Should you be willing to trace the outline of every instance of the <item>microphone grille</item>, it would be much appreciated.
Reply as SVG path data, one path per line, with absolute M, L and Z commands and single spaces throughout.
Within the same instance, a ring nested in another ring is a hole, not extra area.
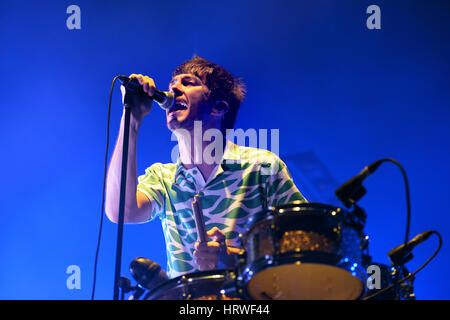
M 160 107 L 164 110 L 166 110 L 173 106 L 175 99 L 174 94 L 171 92 L 164 92 L 166 98 L 163 103 L 158 103 Z

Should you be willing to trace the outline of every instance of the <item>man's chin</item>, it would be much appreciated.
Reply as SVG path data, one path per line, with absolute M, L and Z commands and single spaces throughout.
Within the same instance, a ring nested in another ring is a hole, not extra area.
M 187 129 L 185 123 L 185 121 L 180 121 L 176 118 L 174 117 L 167 122 L 167 126 L 170 131 L 174 131 L 180 129 Z

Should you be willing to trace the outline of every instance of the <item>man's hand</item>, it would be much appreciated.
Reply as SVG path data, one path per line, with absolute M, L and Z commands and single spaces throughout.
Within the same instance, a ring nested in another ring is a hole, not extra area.
M 205 243 L 196 242 L 195 247 L 194 255 L 195 261 L 198 266 L 200 271 L 216 269 L 219 261 L 223 256 L 227 254 L 227 247 L 225 241 L 226 238 L 224 233 L 216 227 L 215 227 L 207 232 L 207 236 L 213 240 Z
M 153 96 L 155 88 L 155 84 L 153 79 L 147 76 L 140 74 L 131 74 L 128 78 L 136 79 L 141 85 L 144 92 L 143 94 L 134 94 L 132 100 L 133 105 L 131 111 L 132 116 L 140 123 L 141 123 L 145 115 L 151 111 L 153 105 L 153 101 L 151 97 Z M 125 89 L 123 85 L 121 87 L 122 97 L 123 101 L 125 94 Z

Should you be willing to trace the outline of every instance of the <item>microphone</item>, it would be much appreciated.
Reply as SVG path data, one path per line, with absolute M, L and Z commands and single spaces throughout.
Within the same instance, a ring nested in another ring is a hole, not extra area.
M 423 242 L 429 238 L 435 231 L 429 230 L 418 235 L 408 242 L 394 248 L 387 254 L 391 261 L 393 265 L 400 265 L 405 263 L 412 259 L 412 255 L 411 251 L 419 244 Z
M 162 269 L 160 265 L 146 258 L 138 257 L 133 260 L 130 264 L 130 272 L 135 280 L 143 287 L 149 290 L 151 290 L 169 279 L 166 273 Z
M 347 208 L 349 208 L 364 196 L 366 192 L 365 186 L 362 186 L 362 182 L 375 171 L 384 160 L 383 158 L 382 160 L 378 160 L 367 166 L 357 175 L 346 182 L 335 190 L 335 194 L 343 203 Z
M 130 300 L 138 300 L 145 290 L 140 286 L 131 286 L 130 280 L 127 278 L 122 276 L 119 278 L 118 285 L 120 289 L 121 287 L 122 291 L 122 296 L 121 300 L 124 300 L 124 294 L 133 291 L 132 295 L 127 299 Z
M 145 291 L 141 286 L 136 286 L 135 289 L 134 293 L 129 296 L 128 300 L 139 300 L 139 299 Z
M 158 104 L 163 110 L 169 109 L 173 105 L 174 101 L 174 96 L 172 92 L 162 91 L 155 89 L 152 97 Z M 133 92 L 143 92 L 142 86 L 140 84 L 136 79 L 132 79 L 124 75 L 120 75 L 116 78 L 121 81 L 122 85 L 127 89 Z

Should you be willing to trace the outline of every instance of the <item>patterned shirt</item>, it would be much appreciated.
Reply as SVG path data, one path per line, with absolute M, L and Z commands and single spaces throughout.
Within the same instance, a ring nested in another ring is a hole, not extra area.
M 150 220 L 160 217 L 165 237 L 167 254 L 167 275 L 172 278 L 188 273 L 198 271 L 193 255 L 195 242 L 197 241 L 197 231 L 192 209 L 192 202 L 198 193 L 201 208 L 203 212 L 206 230 L 217 227 L 226 234 L 226 245 L 239 248 L 239 234 L 245 234 L 247 221 L 254 214 L 259 212 L 268 207 L 296 200 L 306 201 L 293 182 L 286 166 L 278 156 L 269 151 L 255 148 L 238 146 L 227 140 L 222 162 L 218 164 L 206 182 L 197 167 L 189 169 L 184 168 L 179 159 L 176 163 L 163 164 L 158 162 L 146 169 L 145 174 L 139 177 L 137 190 L 145 194 L 151 202 L 152 208 Z

